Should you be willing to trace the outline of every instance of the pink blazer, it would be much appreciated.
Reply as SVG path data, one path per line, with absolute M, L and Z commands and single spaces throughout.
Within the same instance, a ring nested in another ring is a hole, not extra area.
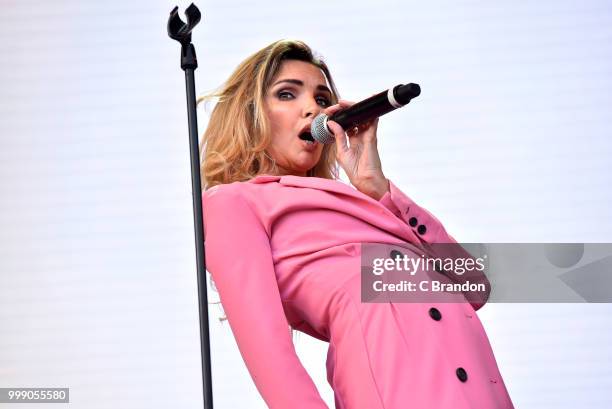
M 216 186 L 203 193 L 206 261 L 242 356 L 261 395 L 270 408 L 327 408 L 296 354 L 287 325 L 330 343 L 327 360 L 328 379 L 334 391 L 336 408 L 387 408 L 513 408 L 512 404 L 498 369 L 490 344 L 475 312 L 483 303 L 426 304 L 408 303 L 360 303 L 360 243 L 416 244 L 456 242 L 433 215 L 413 201 L 390 182 L 390 190 L 378 202 L 341 181 L 310 177 L 261 175 L 249 181 Z

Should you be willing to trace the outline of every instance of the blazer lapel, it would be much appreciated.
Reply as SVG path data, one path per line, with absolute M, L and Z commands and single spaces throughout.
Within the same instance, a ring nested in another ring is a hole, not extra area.
M 362 200 L 373 199 L 345 183 L 341 181 L 316 177 L 302 177 L 290 175 L 281 176 L 280 183 L 287 186 L 311 188 L 327 191 L 338 194 L 343 194 Z
M 327 191 L 337 194 L 343 194 L 362 200 L 371 200 L 376 202 L 377 201 L 360 192 L 356 189 L 341 181 L 316 177 L 303 177 L 292 175 L 288 175 L 280 176 L 263 174 L 257 176 L 249 181 L 251 183 L 261 183 L 278 182 L 285 186 L 309 188 Z

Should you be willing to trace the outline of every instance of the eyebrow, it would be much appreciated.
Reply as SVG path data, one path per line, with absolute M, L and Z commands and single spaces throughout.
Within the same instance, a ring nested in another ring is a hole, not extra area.
M 289 83 L 294 84 L 300 86 L 304 86 L 304 85 L 303 81 L 296 79 L 282 79 L 273 84 L 273 86 L 274 86 L 281 83 Z M 329 92 L 331 95 L 332 93 L 331 91 L 327 86 L 323 85 L 319 85 L 315 88 L 318 90 Z

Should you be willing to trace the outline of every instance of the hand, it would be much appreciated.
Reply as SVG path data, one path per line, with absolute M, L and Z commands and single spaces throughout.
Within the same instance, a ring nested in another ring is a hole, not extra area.
M 346 132 L 335 121 L 327 121 L 328 127 L 334 135 L 336 143 L 336 158 L 348 177 L 352 185 L 366 195 L 378 200 L 389 190 L 389 183 L 382 171 L 381 161 L 377 148 L 377 133 L 378 117 Z M 340 99 L 339 103 L 324 110 L 325 114 L 329 116 L 354 104 L 354 103 Z

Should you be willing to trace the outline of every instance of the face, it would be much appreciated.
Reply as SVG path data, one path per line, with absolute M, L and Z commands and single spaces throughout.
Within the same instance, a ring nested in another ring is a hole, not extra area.
M 310 143 L 299 138 L 305 132 L 310 132 L 310 126 L 315 116 L 325 108 L 331 105 L 332 95 L 323 72 L 316 66 L 307 62 L 294 60 L 287 60 L 282 63 L 265 96 L 264 111 L 270 124 L 271 134 L 271 145 L 267 151 L 276 162 L 282 174 L 289 175 L 306 176 L 306 172 L 317 164 L 323 151 L 323 145 L 318 142 Z

